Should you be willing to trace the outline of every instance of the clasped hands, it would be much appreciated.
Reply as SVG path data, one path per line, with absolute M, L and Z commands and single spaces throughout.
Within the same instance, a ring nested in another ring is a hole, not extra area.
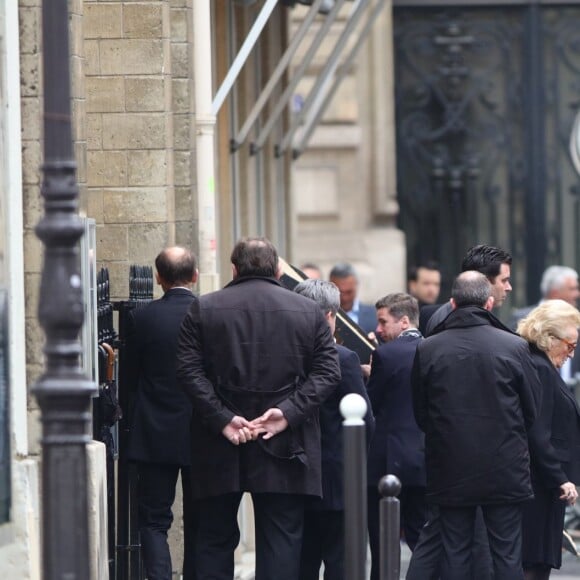
M 288 427 L 288 422 L 279 408 L 270 408 L 262 415 L 250 421 L 241 416 L 234 416 L 230 422 L 223 428 L 222 433 L 232 444 L 237 445 L 255 440 L 261 435 L 265 441 L 271 438 Z
M 567 482 L 559 486 L 562 493 L 561 492 L 560 499 L 566 502 L 570 505 L 574 505 L 578 497 L 578 493 L 575 484 L 571 482 Z

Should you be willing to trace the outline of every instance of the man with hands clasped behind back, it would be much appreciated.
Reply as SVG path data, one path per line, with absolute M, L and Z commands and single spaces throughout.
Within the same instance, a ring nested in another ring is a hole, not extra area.
M 240 538 L 236 516 L 243 492 L 251 493 L 254 506 L 256 545 L 256 580 L 297 580 L 299 572 L 305 501 L 307 496 L 321 496 L 320 434 L 318 407 L 334 390 L 340 379 L 337 351 L 328 324 L 316 303 L 279 285 L 278 254 L 272 243 L 264 238 L 245 238 L 236 243 L 231 256 L 234 278 L 224 289 L 203 296 L 193 304 L 182 325 L 177 352 L 177 377 L 193 404 L 192 439 L 193 497 L 199 501 L 200 519 L 196 558 L 200 578 L 232 580 L 234 571 L 234 551 Z

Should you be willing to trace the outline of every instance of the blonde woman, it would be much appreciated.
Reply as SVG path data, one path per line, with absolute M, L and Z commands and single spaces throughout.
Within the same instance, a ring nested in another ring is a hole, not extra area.
M 576 308 L 561 300 L 548 300 L 541 304 L 519 323 L 517 332 L 530 343 L 531 352 L 543 387 L 537 419 L 529 433 L 532 481 L 535 498 L 523 504 L 523 516 L 522 559 L 526 580 L 543 580 L 549 578 L 552 568 L 560 568 L 563 524 L 566 503 L 574 504 L 578 496 L 574 482 L 580 485 L 580 410 L 574 397 L 560 376 L 558 371 L 569 357 L 573 357 L 578 338 L 578 328 L 580 324 L 580 314 Z

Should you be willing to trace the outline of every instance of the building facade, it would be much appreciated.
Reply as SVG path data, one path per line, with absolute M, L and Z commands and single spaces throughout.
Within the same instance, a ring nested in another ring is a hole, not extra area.
M 306 260 L 318 262 L 326 272 L 336 261 L 352 261 L 361 274 L 363 298 L 371 300 L 389 291 L 403 289 L 405 258 L 404 238 L 396 226 L 397 207 L 393 156 L 394 126 L 392 99 L 391 3 L 385 4 L 367 38 L 302 154 L 295 159 L 291 148 L 280 156 L 275 149 L 286 135 L 346 27 L 357 3 L 344 2 L 319 49 L 258 149 L 252 147 L 300 65 L 308 45 L 324 25 L 326 14 L 316 15 L 243 143 L 232 144 L 308 14 L 310 7 L 277 2 L 218 111 L 204 110 L 202 88 L 209 86 L 214 97 L 251 34 L 268 1 L 212 0 L 207 14 L 197 0 L 69 0 L 73 131 L 81 214 L 96 221 L 96 265 L 109 268 L 112 300 L 127 299 L 131 263 L 150 265 L 161 248 L 172 243 L 191 247 L 201 256 L 202 292 L 218 287 L 230 278 L 229 253 L 236 240 L 243 235 L 265 235 L 273 240 L 284 257 L 296 264 Z M 0 368 L 0 494 L 0 572 L 9 578 L 36 579 L 40 574 L 39 513 L 40 412 L 30 389 L 43 371 L 43 336 L 37 316 L 43 247 L 33 231 L 43 215 L 41 180 L 43 126 L 41 0 L 20 0 L 0 5 L 0 137 L 2 141 L 0 165 L 0 293 L 6 297 L 6 306 L 0 306 Z M 250 524 L 244 526 L 242 552 L 253 549 Z M 201 26 L 211 32 L 207 51 L 200 56 Z M 215 161 L 211 172 L 205 164 L 208 136 Z M 94 578 L 106 577 L 104 566 L 94 566 Z M 366 5 L 360 28 L 378 1 Z M 175 564 L 179 566 L 179 541 L 175 541 Z M 98 465 L 100 451 L 96 450 L 90 465 Z M 353 47 L 359 36 L 351 35 L 346 46 Z M 250 521 L 247 505 L 241 519 Z

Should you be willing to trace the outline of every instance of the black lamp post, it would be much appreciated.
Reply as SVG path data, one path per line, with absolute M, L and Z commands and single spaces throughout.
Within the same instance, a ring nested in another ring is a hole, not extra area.
M 68 0 L 44 0 L 42 5 L 43 27 L 44 103 L 44 179 L 42 189 L 45 213 L 35 231 L 45 246 L 38 315 L 46 336 L 45 352 L 47 368 L 33 389 L 40 406 L 43 427 L 42 446 L 42 498 L 43 580 L 86 580 L 90 577 L 87 490 L 87 456 L 86 445 L 89 441 L 90 401 L 96 387 L 82 373 L 79 356 L 81 349 L 78 337 L 83 321 L 83 308 L 78 243 L 84 229 L 78 214 L 78 191 L 72 141 L 69 64 L 69 27 Z

